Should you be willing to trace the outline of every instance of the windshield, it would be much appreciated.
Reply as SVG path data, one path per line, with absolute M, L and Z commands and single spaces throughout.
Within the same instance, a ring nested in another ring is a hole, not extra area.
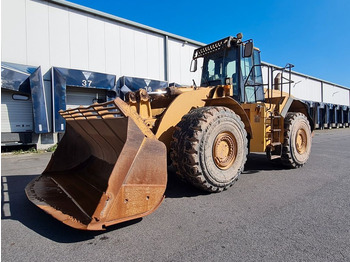
M 231 48 L 229 49 L 225 49 L 215 53 L 206 56 L 204 59 L 203 69 L 202 73 L 201 86 L 207 86 L 220 85 L 225 83 L 225 78 L 232 77 L 234 87 L 237 87 L 237 48 Z

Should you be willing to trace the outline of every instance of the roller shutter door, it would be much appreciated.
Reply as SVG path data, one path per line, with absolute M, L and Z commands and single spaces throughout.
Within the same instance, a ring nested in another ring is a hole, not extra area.
M 32 101 L 29 95 L 28 100 L 17 100 L 21 98 L 25 98 L 24 96 L 20 96 L 16 93 L 2 89 L 1 92 L 1 132 L 6 133 L 29 132 L 33 132 L 33 110 Z
M 106 92 L 105 90 L 88 88 L 81 88 L 67 87 L 66 96 L 66 109 L 78 107 L 81 105 L 86 106 L 93 104 L 95 102 L 105 102 L 106 100 Z

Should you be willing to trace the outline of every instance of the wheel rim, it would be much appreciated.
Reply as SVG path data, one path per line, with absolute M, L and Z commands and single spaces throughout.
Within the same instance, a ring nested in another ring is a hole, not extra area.
M 213 158 L 215 163 L 217 167 L 223 170 L 229 169 L 231 167 L 235 160 L 237 155 L 237 142 L 233 134 L 229 132 L 224 132 L 219 134 L 216 138 L 214 142 L 213 151 Z
M 297 131 L 296 138 L 296 148 L 298 153 L 300 154 L 304 154 L 306 152 L 307 148 L 307 134 L 305 130 L 304 129 L 300 129 Z

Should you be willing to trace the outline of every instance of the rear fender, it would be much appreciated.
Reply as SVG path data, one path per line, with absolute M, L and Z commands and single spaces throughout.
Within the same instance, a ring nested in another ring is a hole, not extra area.
M 287 99 L 292 101 L 287 102 L 285 106 L 282 111 L 281 115 L 284 117 L 285 117 L 286 113 L 289 112 L 299 112 L 304 114 L 307 118 L 310 124 L 310 125 L 312 132 L 315 128 L 313 117 L 310 113 L 310 109 L 309 105 L 305 103 L 300 100 L 290 97 Z

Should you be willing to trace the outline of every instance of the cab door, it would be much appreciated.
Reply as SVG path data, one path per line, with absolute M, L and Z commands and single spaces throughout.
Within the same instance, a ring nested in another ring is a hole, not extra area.
M 263 85 L 262 72 L 261 67 L 260 52 L 258 49 L 254 49 L 253 54 L 248 57 L 244 57 L 241 51 L 241 58 L 240 62 L 241 68 L 241 81 L 242 81 L 241 85 L 243 90 L 241 98 L 243 102 L 251 103 L 255 103 L 258 101 L 264 101 Z

